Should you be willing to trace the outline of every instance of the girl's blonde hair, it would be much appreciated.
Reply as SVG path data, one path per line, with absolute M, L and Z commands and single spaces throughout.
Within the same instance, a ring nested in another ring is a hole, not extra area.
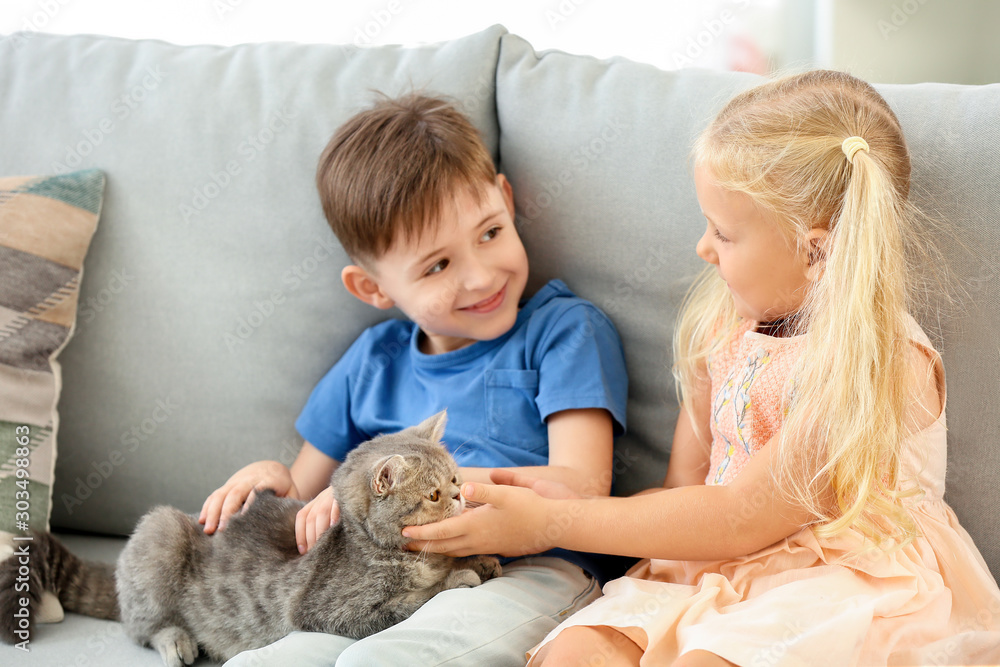
M 793 399 L 782 427 L 780 469 L 775 472 L 775 484 L 815 515 L 819 534 L 833 535 L 852 527 L 879 544 L 906 544 L 915 534 L 915 526 L 904 503 L 900 450 L 908 431 L 904 420 L 914 387 L 909 352 L 910 275 L 907 256 L 919 236 L 914 226 L 917 217 L 908 202 L 910 159 L 898 119 L 873 86 L 840 71 L 813 71 L 776 80 L 744 92 L 730 101 L 698 139 L 693 153 L 696 164 L 706 167 L 721 187 L 745 193 L 780 224 L 790 243 L 801 243 L 806 233 L 818 227 L 828 231 L 822 256 L 823 268 L 796 317 L 796 333 L 806 333 L 800 361 L 793 372 Z M 674 336 L 674 373 L 682 401 L 704 377 L 707 360 L 738 320 L 729 290 L 711 265 L 694 285 L 685 302 Z M 849 159 L 841 147 L 845 138 L 862 137 L 869 146 Z M 824 500 L 832 489 L 834 506 Z

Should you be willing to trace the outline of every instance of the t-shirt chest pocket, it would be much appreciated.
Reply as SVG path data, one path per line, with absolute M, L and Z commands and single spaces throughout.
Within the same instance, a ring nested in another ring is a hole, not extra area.
M 536 402 L 539 385 L 538 372 L 533 370 L 505 370 L 490 370 L 485 373 L 485 384 L 488 434 L 490 438 L 502 443 L 534 451 L 542 450 L 547 444 L 547 430 L 540 416 Z

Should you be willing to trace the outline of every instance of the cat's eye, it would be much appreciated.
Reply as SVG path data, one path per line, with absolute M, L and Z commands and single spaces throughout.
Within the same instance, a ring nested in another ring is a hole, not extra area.
M 429 494 L 428 497 L 432 502 L 436 502 L 439 500 L 440 494 L 439 490 L 436 490 Z
M 457 477 L 453 477 L 451 481 L 451 483 L 457 485 L 458 482 Z

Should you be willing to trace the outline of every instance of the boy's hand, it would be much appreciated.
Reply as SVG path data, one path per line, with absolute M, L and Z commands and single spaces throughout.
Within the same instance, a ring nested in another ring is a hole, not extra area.
M 295 526 L 296 540 L 299 553 L 304 554 L 313 547 L 321 534 L 339 521 L 339 506 L 333 495 L 332 487 L 328 487 L 297 512 Z
M 564 517 L 556 505 L 559 501 L 544 497 L 531 489 L 512 486 L 465 483 L 461 491 L 467 500 L 483 504 L 458 516 L 435 523 L 404 528 L 403 535 L 414 540 L 405 547 L 412 551 L 423 551 L 461 557 L 477 554 L 499 554 L 505 556 L 518 556 L 543 552 L 555 546 L 561 531 L 560 520 L 572 521 L 575 517 L 567 510 Z
M 279 496 L 298 497 L 298 493 L 292 479 L 289 469 L 277 461 L 260 461 L 248 465 L 238 471 L 221 487 L 212 493 L 204 503 L 197 522 L 204 525 L 204 532 L 211 535 L 218 529 L 223 529 L 231 516 L 241 510 L 255 489 L 272 489 Z

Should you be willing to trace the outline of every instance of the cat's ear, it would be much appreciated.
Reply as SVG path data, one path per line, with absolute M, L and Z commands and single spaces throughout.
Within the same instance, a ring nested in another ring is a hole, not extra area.
M 437 443 L 441 442 L 444 435 L 447 418 L 447 409 L 442 411 L 425 420 L 413 428 L 413 432 L 417 437 Z
M 406 462 L 403 456 L 399 455 L 395 455 L 385 458 L 376 463 L 374 467 L 374 473 L 372 477 L 371 486 L 373 493 L 381 497 L 387 495 L 402 477 L 407 466 Z

